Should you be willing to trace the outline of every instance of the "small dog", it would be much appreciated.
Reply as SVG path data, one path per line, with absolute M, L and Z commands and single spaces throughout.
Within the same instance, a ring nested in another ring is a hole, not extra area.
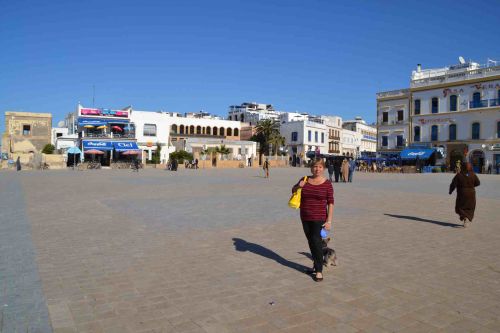
M 328 244 L 332 238 L 328 237 L 322 239 L 323 262 L 324 266 L 337 266 L 338 259 L 337 261 L 337 259 L 335 250 L 332 248 L 328 248 Z

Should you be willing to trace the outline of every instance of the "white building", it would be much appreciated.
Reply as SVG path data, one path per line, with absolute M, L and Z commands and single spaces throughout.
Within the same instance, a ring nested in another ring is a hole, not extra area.
M 360 156 L 359 152 L 361 144 L 362 134 L 355 131 L 353 131 L 343 128 L 341 132 L 341 155 L 347 156 L 356 158 Z
M 328 132 L 328 154 L 333 155 L 341 155 L 341 144 L 342 146 L 341 138 L 341 134 L 342 130 L 343 122 L 342 118 L 338 116 L 321 116 L 320 118 L 323 123 L 327 126 Z
M 186 151 L 194 154 L 199 153 L 206 149 L 219 147 L 223 145 L 230 151 L 229 158 L 239 160 L 245 161 L 249 158 L 257 156 L 257 143 L 252 141 L 230 140 L 225 139 L 209 138 L 200 138 L 192 137 L 186 139 L 185 144 L 185 149 Z M 200 154 L 200 159 L 204 159 L 207 157 Z
M 176 150 L 187 150 L 196 154 L 201 152 L 203 144 L 198 145 L 190 143 L 198 143 L 215 139 L 219 141 L 219 145 L 223 144 L 227 144 L 231 141 L 239 141 L 241 125 L 240 121 L 234 121 L 218 119 L 213 117 L 183 117 L 176 113 L 162 112 L 140 111 L 132 110 L 131 115 L 131 122 L 135 127 L 137 143 L 140 149 L 147 152 L 147 158 L 151 159 L 153 152 L 157 149 L 158 143 L 161 147 L 160 159 L 163 161 L 168 161 L 170 153 Z M 194 138 L 198 139 L 193 141 Z
M 371 153 L 375 153 L 377 149 L 377 131 L 376 127 L 368 125 L 361 117 L 356 117 L 355 120 L 344 121 L 343 128 L 352 131 L 356 132 L 360 134 L 360 141 L 359 152 L 358 156 L 365 152 Z
M 412 72 L 411 83 L 412 100 L 411 121 L 411 140 L 412 144 L 418 143 L 441 148 L 444 152 L 447 164 L 453 168 L 457 160 L 467 160 L 472 163 L 476 172 L 485 172 L 489 165 L 493 166 L 491 171 L 496 172 L 496 165 L 500 165 L 500 66 L 490 63 L 483 66 L 473 62 L 466 62 L 460 57 L 460 64 L 437 69 L 422 70 L 420 65 Z
M 397 90 L 377 93 L 377 150 L 381 156 L 388 155 L 397 154 L 407 146 L 410 136 L 410 89 L 401 89 Z
M 264 104 L 253 102 L 246 102 L 239 105 L 233 105 L 229 107 L 228 115 L 228 119 L 231 120 L 247 123 L 251 126 L 255 126 L 259 121 L 266 119 L 270 119 L 279 120 L 279 117 L 282 112 L 276 111 L 271 104 Z
M 280 133 L 285 139 L 285 145 L 289 155 L 292 159 L 292 164 L 296 165 L 297 158 L 301 164 L 305 159 L 308 151 L 318 152 L 322 154 L 328 154 L 328 127 L 324 124 L 320 122 L 307 120 L 295 121 L 285 122 L 280 124 Z

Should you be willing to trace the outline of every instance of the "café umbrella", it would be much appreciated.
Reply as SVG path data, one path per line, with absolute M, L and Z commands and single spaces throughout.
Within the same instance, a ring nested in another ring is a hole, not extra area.
M 117 126 L 112 126 L 112 129 L 119 131 L 123 131 L 123 129 L 121 127 Z
M 138 150 L 128 150 L 120 154 L 125 155 L 136 155 L 140 154 L 140 151 Z
M 98 127 L 96 128 L 98 129 L 105 129 L 108 127 L 106 125 L 102 125 Z
M 102 155 L 105 153 L 99 150 L 93 149 L 89 149 L 91 150 L 87 150 L 83 153 L 87 154 L 98 155 Z
M 82 127 L 86 128 L 93 128 L 96 126 L 90 125 L 86 125 Z

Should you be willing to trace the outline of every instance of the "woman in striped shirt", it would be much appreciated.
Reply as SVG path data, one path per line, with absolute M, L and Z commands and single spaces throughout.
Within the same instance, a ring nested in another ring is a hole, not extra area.
M 331 182 L 324 177 L 325 162 L 321 159 L 315 159 L 311 168 L 312 175 L 308 177 L 307 181 L 301 180 L 291 189 L 294 193 L 298 188 L 302 189 L 301 194 L 300 215 L 304 232 L 306 236 L 314 263 L 314 268 L 309 272 L 313 274 L 314 280 L 318 282 L 323 280 L 322 270 L 323 266 L 323 260 L 321 230 L 324 226 L 325 230 L 330 230 L 333 216 L 334 197 L 333 196 L 333 186 Z

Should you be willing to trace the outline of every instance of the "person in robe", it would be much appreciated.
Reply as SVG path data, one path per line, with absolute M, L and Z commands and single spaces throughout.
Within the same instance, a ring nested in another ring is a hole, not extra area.
M 455 206 L 455 211 L 459 216 L 460 220 L 463 222 L 463 226 L 467 228 L 467 222 L 472 222 L 474 215 L 476 204 L 476 198 L 475 187 L 479 186 L 480 182 L 477 176 L 474 172 L 470 163 L 463 163 L 460 172 L 456 174 L 451 183 L 449 189 L 450 196 L 456 188 L 457 194 Z
M 347 160 L 348 159 L 344 159 L 342 163 L 341 170 L 342 176 L 342 180 L 343 182 L 347 182 L 348 181 L 349 173 L 349 164 Z

